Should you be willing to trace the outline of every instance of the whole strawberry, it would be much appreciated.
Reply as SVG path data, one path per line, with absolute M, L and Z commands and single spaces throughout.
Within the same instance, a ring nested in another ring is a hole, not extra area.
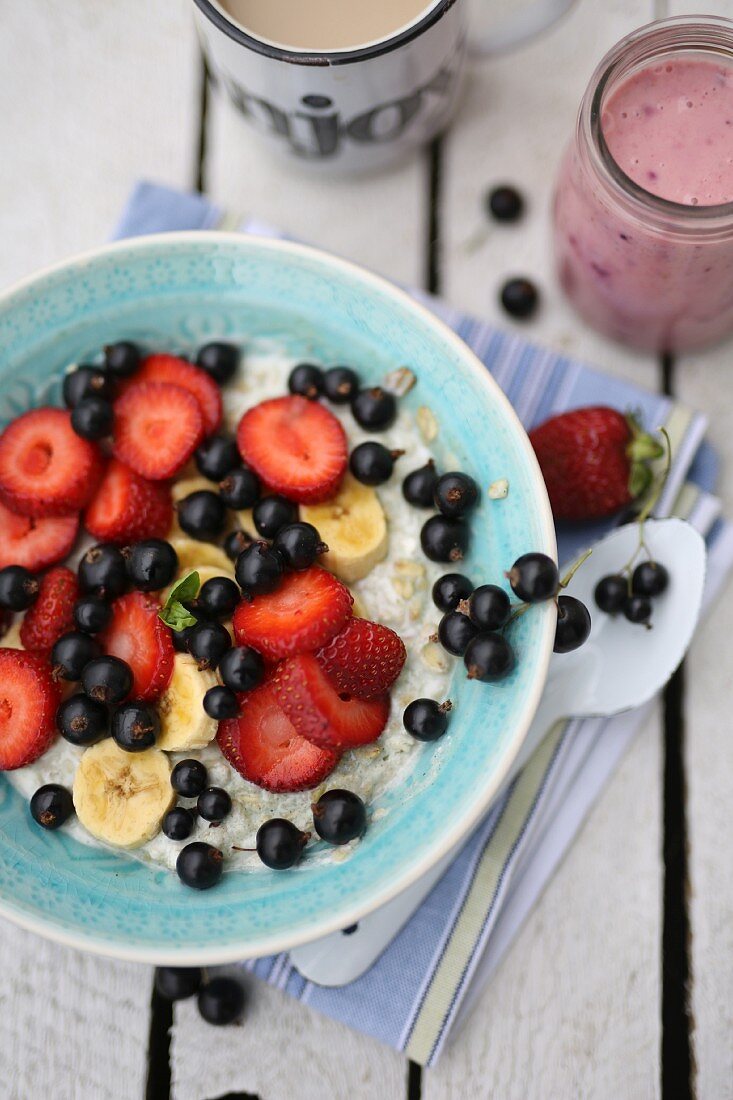
M 555 519 L 578 521 L 596 519 L 612 515 L 644 494 L 650 486 L 653 477 L 650 462 L 663 454 L 663 446 L 641 429 L 637 419 L 609 407 L 598 406 L 576 409 L 551 418 L 531 431 L 530 437 L 545 480 Z

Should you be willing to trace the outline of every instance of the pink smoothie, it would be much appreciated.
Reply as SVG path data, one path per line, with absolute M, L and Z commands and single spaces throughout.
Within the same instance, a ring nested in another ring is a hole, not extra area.
M 691 58 L 687 60 L 674 60 L 634 73 L 612 92 L 602 111 L 602 129 L 609 150 L 616 162 L 631 179 L 646 190 L 665 199 L 687 205 L 711 205 L 733 201 L 733 67 Z
M 629 177 L 650 195 L 648 202 L 626 195 L 597 169 L 580 135 L 565 157 L 558 182 L 555 205 L 555 242 L 559 277 L 565 291 L 580 313 L 599 330 L 625 343 L 657 351 L 685 351 L 714 342 L 733 331 L 733 211 L 716 219 L 714 233 L 698 219 L 702 207 L 733 202 L 733 60 L 680 53 L 631 73 L 611 87 L 602 106 L 601 126 L 610 155 Z M 688 207 L 691 216 L 654 213 L 651 194 Z

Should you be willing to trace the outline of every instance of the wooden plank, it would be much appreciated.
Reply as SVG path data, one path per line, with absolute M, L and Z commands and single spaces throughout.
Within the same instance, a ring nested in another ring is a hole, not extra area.
M 195 1100 L 241 1091 L 257 1094 L 266 1100 L 321 1100 L 325 1097 L 371 1100 L 376 1097 L 397 1098 L 403 1096 L 407 1072 L 405 1059 L 376 1042 L 303 1006 L 277 989 L 249 980 L 250 999 L 243 1024 L 239 1028 L 215 1029 L 201 1021 L 193 1001 L 176 1004 L 171 1049 L 172 1073 L 172 1100 Z
M 351 179 L 329 178 L 328 171 L 302 168 L 295 162 L 284 163 L 276 159 L 258 143 L 239 114 L 219 92 L 213 92 L 210 103 L 206 173 L 206 191 L 225 208 L 270 222 L 294 237 L 333 252 L 406 284 L 421 285 L 424 272 L 423 240 L 426 214 L 425 155 L 419 152 L 403 164 L 383 174 Z
M 100 243 L 109 236 L 132 185 L 138 178 L 149 177 L 178 186 L 191 186 L 194 177 L 195 129 L 198 100 L 197 45 L 188 0 L 122 0 L 110 5 L 81 0 L 49 5 L 45 0 L 7 1 L 1 4 L 0 67 L 0 144 L 5 158 L 0 180 L 0 204 L 3 211 L 3 247 L 0 253 L 0 287 L 47 264 Z
M 143 175 L 187 187 L 193 179 L 199 68 L 189 0 L 151 4 L 144 0 L 100 4 L 94 0 L 68 0 L 61 6 L 28 0 L 23 4 L 0 4 L 0 141 L 4 154 L 0 199 L 3 212 L 3 246 L 0 252 L 0 287 L 50 262 L 93 246 L 108 237 L 134 181 Z M 1 922 L 0 931 L 0 1003 L 5 1021 L 0 1038 L 1 1092 L 12 1100 L 49 1095 L 133 1100 L 144 1094 L 152 969 L 117 963 L 62 948 Z
M 582 1097 L 586 1100 L 658 1096 L 659 1090 L 659 866 L 657 850 L 660 814 L 660 739 L 658 714 L 642 731 L 484 994 L 437 1066 L 424 1074 L 423 1100 L 520 1097 L 524 1100 L 546 1100 L 550 1097 Z

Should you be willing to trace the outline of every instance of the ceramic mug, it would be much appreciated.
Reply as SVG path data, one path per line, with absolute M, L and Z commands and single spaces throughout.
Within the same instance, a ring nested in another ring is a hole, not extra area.
M 347 173 L 384 167 L 432 138 L 447 125 L 457 101 L 469 48 L 486 55 L 512 48 L 550 26 L 571 7 L 575 0 L 535 0 L 511 5 L 511 14 L 499 21 L 493 18 L 507 4 L 504 0 L 433 0 L 409 25 L 378 41 L 322 53 L 277 45 L 256 36 L 232 18 L 217 0 L 195 0 L 197 24 L 213 81 L 222 88 L 236 108 L 272 149 L 299 163 Z M 478 32 L 475 40 L 469 39 L 469 24 Z

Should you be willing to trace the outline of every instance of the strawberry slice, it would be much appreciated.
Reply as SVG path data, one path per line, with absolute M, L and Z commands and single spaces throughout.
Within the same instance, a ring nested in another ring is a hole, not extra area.
M 358 618 L 349 620 L 344 629 L 316 654 L 319 662 L 339 691 L 367 699 L 376 697 L 388 691 L 400 675 L 406 659 L 406 650 L 401 638 L 392 630 L 381 624 Z
M 116 457 L 148 480 L 164 480 L 170 478 L 184 466 L 204 436 L 203 420 L 198 402 L 189 391 L 179 386 L 161 382 L 136 382 L 114 404 L 113 450 Z
M 317 649 L 324 645 L 343 628 L 351 614 L 353 598 L 348 589 L 333 575 L 320 567 L 314 566 L 305 571 L 286 574 L 276 592 L 258 596 L 249 602 L 244 599 L 236 608 L 233 619 L 235 635 L 238 645 L 248 645 L 260 651 L 266 658 L 278 659 Z
M 264 789 L 274 792 L 295 792 L 313 788 L 325 779 L 337 764 L 339 757 L 338 752 L 318 747 L 299 735 L 277 702 L 273 686 L 269 681 L 242 697 L 242 712 L 238 718 L 219 722 L 217 741 L 224 756 L 240 775 Z
M 61 688 L 53 679 L 48 663 L 38 655 L 15 649 L 0 648 L 0 771 L 13 770 L 28 765 L 40 757 L 50 746 L 56 735 L 55 716 L 61 697 Z
M 35 518 L 17 515 L 0 502 L 0 569 L 15 563 L 35 572 L 66 558 L 75 543 L 79 525 L 78 516 Z
M 110 624 L 98 639 L 105 652 L 127 662 L 133 673 L 133 687 L 131 695 L 134 699 L 154 700 L 166 690 L 172 676 L 175 653 L 169 628 L 157 617 L 161 606 L 154 597 L 138 592 L 132 592 L 118 598 L 112 605 L 113 616 Z
M 103 458 L 97 446 L 77 435 L 71 426 L 70 413 L 61 409 L 46 407 L 28 411 L 10 423 L 0 437 L 0 499 L 15 513 L 34 517 L 69 516 L 84 507 L 94 493 L 103 471 Z
M 111 459 L 96 494 L 85 512 L 84 521 L 87 530 L 99 541 L 123 544 L 150 538 L 165 538 L 169 531 L 173 520 L 173 506 L 170 488 L 167 484 L 147 480 L 117 459 Z
M 273 681 L 275 697 L 299 734 L 320 747 L 340 751 L 371 743 L 379 737 L 386 725 L 390 710 L 390 695 L 385 694 L 372 699 L 359 699 L 337 689 L 326 674 L 316 657 L 311 654 L 302 654 L 282 663 L 275 674 Z
M 74 629 L 73 609 L 79 590 L 76 574 L 62 565 L 50 570 L 41 580 L 38 595 L 35 602 L 26 613 L 20 628 L 20 639 L 25 649 L 47 654 L 61 635 Z
M 198 402 L 204 422 L 205 435 L 210 435 L 218 429 L 222 421 L 223 409 L 220 390 L 209 374 L 180 357 L 168 354 L 153 354 L 145 358 L 135 376 L 134 383 L 152 381 L 174 384 L 190 392 Z
M 319 503 L 331 498 L 338 490 L 347 467 L 348 445 L 343 427 L 333 414 L 319 403 L 300 396 L 287 396 L 262 402 L 245 413 L 238 426 L 237 441 L 241 455 L 272 491 L 300 503 Z

